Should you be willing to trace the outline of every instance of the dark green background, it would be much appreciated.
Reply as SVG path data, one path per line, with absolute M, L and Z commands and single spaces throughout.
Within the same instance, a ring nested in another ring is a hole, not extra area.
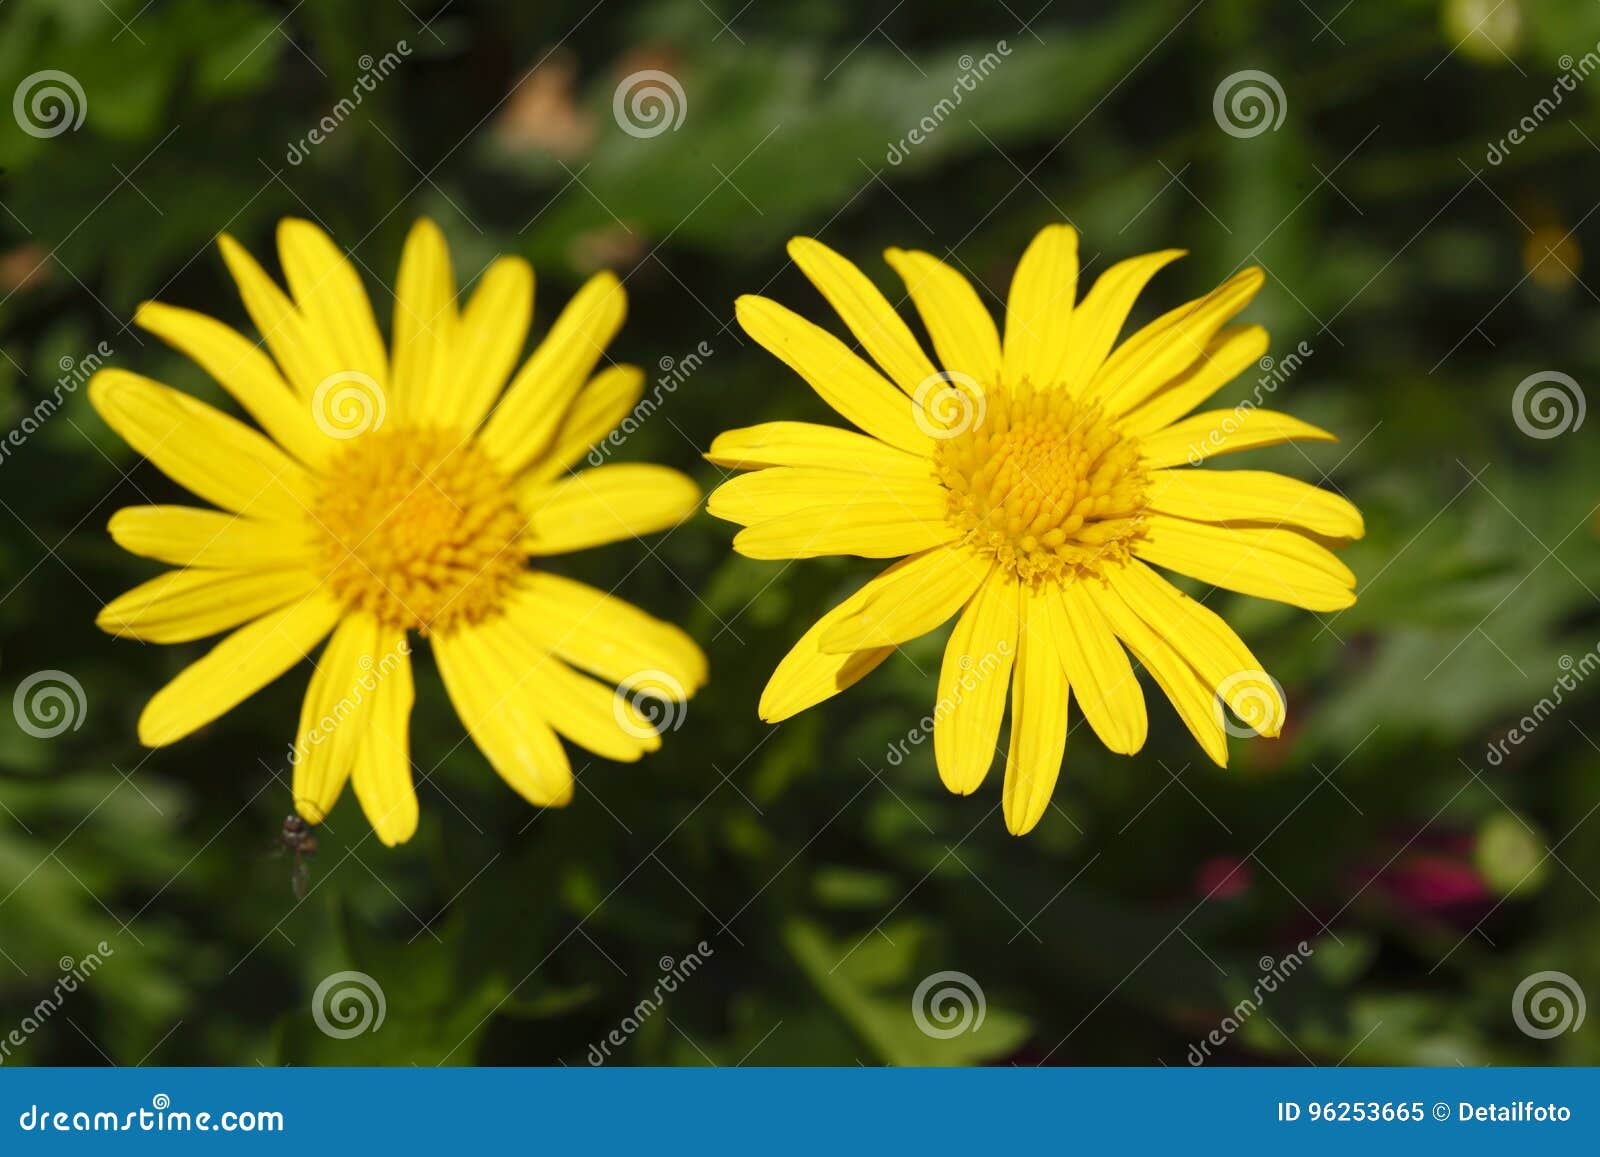
M 1190 248 L 1140 304 L 1147 318 L 1259 260 L 1271 277 L 1249 316 L 1270 326 L 1274 355 L 1312 348 L 1272 404 L 1341 433 L 1340 443 L 1228 461 L 1328 479 L 1363 508 L 1370 533 L 1344 556 L 1362 580 L 1356 607 L 1324 617 L 1220 593 L 1212 599 L 1286 686 L 1292 723 L 1279 742 L 1234 742 L 1230 770 L 1211 768 L 1152 687 L 1151 741 L 1137 758 L 1113 757 L 1075 728 L 1053 808 L 1031 838 L 1008 837 L 999 814 L 999 766 L 975 798 L 947 796 L 924 744 L 895 766 L 886 752 L 931 706 L 942 632 L 917 642 L 851 693 L 772 730 L 755 717 L 759 687 L 802 629 L 875 569 L 860 559 L 758 564 L 730 554 L 731 529 L 702 515 L 672 533 L 563 560 L 562 567 L 686 626 L 711 655 L 712 679 L 657 757 L 626 767 L 578 758 L 582 786 L 570 808 L 537 815 L 499 782 L 464 736 L 424 655 L 413 733 L 424 817 L 410 846 L 384 851 L 347 795 L 323 832 L 308 900 L 295 903 L 286 862 L 265 855 L 288 805 L 285 756 L 307 674 L 301 668 L 197 736 L 151 755 L 133 735 L 143 700 L 203 648 L 140 646 L 96 631 L 97 607 L 156 569 L 114 549 L 103 526 L 119 504 L 180 494 L 109 433 L 80 392 L 0 468 L 0 693 L 41 669 L 67 670 L 86 690 L 83 726 L 47 741 L 0 721 L 0 1037 L 102 938 L 116 953 L 7 1063 L 585 1063 L 586 1054 L 702 939 L 714 954 L 615 1054 L 624 1063 L 1185 1063 L 1185 1054 L 1254 983 L 1260 960 L 1308 939 L 1315 956 L 1221 1051 L 1222 1062 L 1540 1064 L 1600 1061 L 1600 1017 L 1546 1041 L 1517 1030 L 1511 993 L 1527 974 L 1558 969 L 1600 1000 L 1600 751 L 1587 682 L 1497 768 L 1485 752 L 1599 641 L 1596 425 L 1531 439 L 1513 422 L 1512 391 L 1540 370 L 1594 382 L 1600 305 L 1585 259 L 1596 243 L 1600 78 L 1584 82 L 1497 166 L 1485 156 L 1600 38 L 1600 5 L 1509 0 L 1470 36 L 1492 4 L 1420 2 L 999 3 L 477 3 L 11 0 L 0 9 L 0 98 L 46 67 L 73 74 L 88 101 L 81 129 L 37 140 L 0 115 L 0 425 L 9 430 L 101 339 L 120 365 L 218 399 L 214 384 L 126 321 L 147 296 L 247 323 L 212 241 L 226 228 L 269 262 L 273 222 L 290 213 L 318 218 L 358 257 L 382 319 L 407 225 L 430 213 L 450 236 L 463 282 L 501 251 L 536 262 L 539 327 L 599 263 L 626 275 L 631 317 L 612 355 L 651 368 L 707 342 L 714 352 L 616 456 L 675 464 L 714 485 L 699 453 L 720 429 L 781 417 L 832 420 L 814 394 L 731 325 L 735 295 L 761 291 L 834 325 L 782 251 L 791 234 L 819 234 L 900 297 L 878 255 L 889 244 L 952 252 L 998 304 L 1017 256 L 1039 226 L 1070 216 L 1092 271 L 1147 248 Z M 383 1028 L 348 1041 L 324 1037 L 309 1014 L 316 983 L 342 968 L 372 974 L 388 999 Z M 670 71 L 687 96 L 682 127 L 648 140 L 625 135 L 610 113 L 618 80 L 645 67 Z M 920 1033 L 910 1013 L 916 983 L 941 969 L 966 972 L 986 994 L 984 1027 L 944 1041 Z M 1286 94 L 1281 126 L 1247 139 L 1223 133 L 1211 110 L 1216 86 L 1245 68 L 1270 72 Z M 400 40 L 411 54 L 302 165 L 285 153 Z M 1002 39 L 1010 54 L 903 165 L 885 153 Z M 1205 901 L 1220 856 L 1245 860 L 1238 887 Z

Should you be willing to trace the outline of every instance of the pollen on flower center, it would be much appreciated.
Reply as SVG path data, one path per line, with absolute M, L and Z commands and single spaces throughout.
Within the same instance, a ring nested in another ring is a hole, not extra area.
M 937 442 L 934 457 L 937 473 L 949 492 L 948 516 L 970 548 L 987 554 L 1028 583 L 1063 581 L 1123 559 L 1141 532 L 1146 486 L 1136 441 L 1122 434 L 1097 406 L 1076 400 L 1062 390 L 1035 387 L 1026 382 L 985 389 L 969 426 Z
M 483 619 L 498 609 L 510 584 L 523 569 L 527 552 L 519 545 L 527 522 L 505 480 L 481 450 L 455 430 L 385 430 L 364 433 L 343 447 L 327 471 L 313 520 L 331 590 L 353 609 L 366 610 L 388 625 L 428 633 Z

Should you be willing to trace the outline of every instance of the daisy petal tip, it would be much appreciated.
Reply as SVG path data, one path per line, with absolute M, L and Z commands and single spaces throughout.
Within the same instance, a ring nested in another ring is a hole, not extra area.
M 326 229 L 316 222 L 306 217 L 286 216 L 278 221 L 276 234 L 280 242 L 285 239 L 305 238 L 328 239 L 331 243 L 331 237 Z
M 759 322 L 759 316 L 770 311 L 776 304 L 769 299 L 753 294 L 743 294 L 735 299 L 735 315 L 742 328 L 749 332 L 751 325 Z
M 111 368 L 98 370 L 91 378 L 87 386 L 89 400 L 92 406 L 103 418 L 107 417 L 108 408 L 114 408 L 118 388 L 126 385 L 130 376 L 126 371 Z
M 1076 241 L 1079 237 L 1078 230 L 1068 222 L 1052 222 L 1040 229 L 1036 239 L 1048 236 Z
M 374 832 L 385 847 L 394 848 L 408 843 L 416 834 L 418 823 L 418 816 L 414 811 L 405 816 L 392 820 L 385 819 L 382 823 L 374 825 Z
M 141 714 L 137 724 L 137 734 L 140 744 L 151 749 L 157 749 L 169 746 L 183 736 L 177 732 L 161 716 L 156 709 L 156 702 L 152 701 Z
M 1026 836 L 1037 826 L 1043 816 L 1044 808 L 1021 810 L 1014 807 L 1006 807 L 1004 811 L 1005 826 L 1009 834 L 1015 837 Z
M 415 218 L 408 232 L 410 236 L 434 235 L 442 238 L 442 232 L 436 222 L 426 214 Z
M 1103 741 L 1107 749 L 1114 754 L 1130 757 L 1136 755 L 1142 750 L 1147 738 L 1147 733 L 1141 733 L 1134 735 L 1116 736 L 1113 741 L 1107 742 Z

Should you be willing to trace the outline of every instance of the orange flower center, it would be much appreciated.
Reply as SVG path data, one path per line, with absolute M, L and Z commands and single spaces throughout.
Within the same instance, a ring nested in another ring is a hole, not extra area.
M 1098 407 L 1075 399 L 1060 389 L 1037 389 L 1026 383 L 965 390 L 957 407 L 963 416 L 939 432 L 934 455 L 937 474 L 949 491 L 948 516 L 971 548 L 990 555 L 1024 582 L 1061 582 L 1124 560 L 1141 532 L 1147 482 L 1135 440 L 1122 434 Z
M 523 570 L 527 554 L 521 543 L 528 519 L 518 508 L 508 483 L 471 439 L 455 431 L 384 429 L 353 437 L 328 467 L 313 519 L 330 589 L 351 608 L 369 612 L 387 625 L 429 633 L 480 620 L 498 610 L 511 584 Z

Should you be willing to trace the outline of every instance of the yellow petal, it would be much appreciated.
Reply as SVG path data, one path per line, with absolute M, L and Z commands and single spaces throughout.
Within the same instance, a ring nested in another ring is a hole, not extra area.
M 1021 589 L 1011 576 L 998 572 L 981 586 L 958 620 L 944 653 L 938 685 L 938 701 L 933 712 L 935 756 L 941 778 L 948 790 L 965 796 L 981 785 L 994 758 L 1018 638 Z
M 465 429 L 476 429 L 499 396 L 523 348 L 532 319 L 535 280 L 533 268 L 522 258 L 502 257 L 495 260 L 483 274 L 462 313 L 456 333 L 456 349 L 451 388 L 440 412 L 442 423 Z
M 1211 522 L 1248 522 L 1299 527 L 1325 537 L 1357 539 L 1364 535 L 1364 522 L 1358 509 L 1342 496 L 1290 477 L 1270 472 L 1180 469 L 1150 471 L 1147 501 L 1152 510 L 1194 521 Z
M 193 398 L 148 379 L 120 370 L 100 370 L 89 383 L 89 397 L 97 412 L 134 450 L 144 455 L 171 479 L 203 498 L 232 511 L 282 521 L 302 518 L 312 502 L 312 484 L 305 470 L 268 439 L 234 419 Z
M 639 423 L 655 411 L 655 404 L 639 405 L 644 386 L 644 374 L 638 367 L 620 364 L 607 367 L 596 375 L 575 399 L 557 431 L 546 455 L 531 466 L 524 476 L 526 482 L 545 481 L 556 477 L 587 455 L 592 466 L 602 465 L 606 456 L 598 445 L 634 412 Z M 617 431 L 623 438 L 632 433 L 636 426 Z M 659 405 L 659 392 L 653 401 Z
M 779 421 L 725 432 L 716 438 L 704 456 L 713 463 L 727 468 L 750 469 L 773 466 L 787 466 L 921 477 L 931 476 L 930 460 L 926 454 L 912 454 L 887 445 L 872 437 L 841 429 L 801 422 Z
M 841 554 L 872 558 L 890 558 L 910 554 L 956 540 L 961 533 L 945 518 L 946 500 L 930 496 L 911 505 L 898 501 L 865 501 L 844 507 L 814 507 L 741 529 L 732 542 L 736 552 L 755 559 L 792 559 Z
M 165 572 L 116 598 L 99 612 L 95 625 L 109 633 L 156 643 L 186 642 L 218 634 L 305 596 L 320 585 L 320 578 L 306 570 L 237 571 L 185 569 Z
M 1053 224 L 1042 229 L 1026 249 L 1013 276 L 1006 308 L 1004 348 L 1004 380 L 1010 384 L 1027 380 L 1042 389 L 1057 381 L 1069 351 L 1068 338 L 1078 279 L 1078 233 L 1071 225 Z
M 1337 441 L 1334 435 L 1286 414 L 1242 406 L 1229 410 L 1207 411 L 1175 423 L 1139 440 L 1141 459 L 1147 467 L 1167 467 L 1185 464 L 1198 465 L 1209 457 L 1295 441 Z
M 538 571 L 523 576 L 507 602 L 505 617 L 540 650 L 549 652 L 614 684 L 626 683 L 645 673 L 658 672 L 682 687 L 687 697 L 704 684 L 708 675 L 705 657 L 693 640 L 678 627 L 653 617 L 624 600 L 568 578 Z
M 523 492 L 520 497 L 530 520 L 525 542 L 532 554 L 543 555 L 568 552 L 651 533 L 676 525 L 695 511 L 700 503 L 700 488 L 684 474 L 663 466 L 629 463 L 590 468 L 552 483 L 542 483 Z
M 370 615 L 359 613 L 344 616 L 320 657 L 304 700 L 294 746 L 293 794 L 297 812 L 311 824 L 321 823 L 338 799 L 353 769 L 357 752 L 366 739 L 378 686 L 410 661 L 404 632 L 380 624 Z
M 1135 554 L 1146 561 L 1227 590 L 1292 604 L 1313 611 L 1335 611 L 1354 604 L 1354 575 L 1328 549 L 1291 530 L 1219 527 L 1152 513 L 1146 519 L 1146 536 L 1135 545 Z
M 777 303 L 764 298 L 747 295 L 736 300 L 736 317 L 749 336 L 805 379 L 831 407 L 862 430 L 885 443 L 919 455 L 927 453 L 932 439 L 916 423 L 917 405 L 834 336 Z
M 539 656 L 506 627 L 503 617 L 436 637 L 432 648 L 450 698 L 473 740 L 497 773 L 518 793 L 537 806 L 563 806 L 571 800 L 574 782 L 568 756 L 548 721 L 549 706 L 540 700 L 540 684 L 527 673 Z M 523 656 L 519 662 L 509 662 L 501 652 L 516 653 L 520 647 Z
M 440 230 L 431 220 L 419 217 L 410 230 L 401 257 L 396 285 L 393 321 L 393 386 L 396 409 L 419 421 L 444 423 L 453 408 L 455 392 L 464 381 L 457 373 L 456 338 L 458 323 L 455 285 L 448 247 Z
M 866 584 L 855 613 L 836 622 L 819 640 L 823 650 L 836 653 L 849 652 L 903 643 L 937 628 L 964 606 L 991 570 L 991 563 L 959 545 L 935 548 L 897 563 Z
M 1151 434 L 1182 418 L 1247 369 L 1258 364 L 1268 348 L 1269 340 L 1265 328 L 1251 325 L 1225 328 L 1213 337 L 1202 356 L 1164 387 L 1118 420 L 1118 425 L 1125 433 L 1136 436 Z
M 1147 736 L 1148 721 L 1143 691 L 1126 653 L 1108 621 L 1086 589 L 1086 582 L 1073 582 L 1060 587 L 1051 605 L 1059 657 L 1073 694 L 1092 729 L 1108 749 L 1119 754 L 1134 754 L 1142 748 Z
M 269 523 L 194 507 L 153 505 L 120 509 L 110 519 L 107 527 L 115 543 L 131 553 L 178 566 L 264 570 L 294 565 L 310 558 L 312 553 L 303 527 L 293 524 Z
M 747 526 L 821 507 L 837 508 L 862 502 L 897 503 L 918 509 L 947 499 L 930 472 L 926 477 L 916 478 L 827 469 L 777 467 L 758 471 L 730 479 L 715 490 L 708 500 L 707 510 L 712 516 Z
M 629 702 L 626 693 L 576 672 L 553 656 L 545 655 L 527 668 L 552 726 L 562 737 L 595 754 L 620 762 L 636 762 L 644 753 L 658 750 L 662 744 L 659 735 Z
M 417 830 L 419 809 L 412 777 L 409 738 L 409 717 L 414 700 L 413 679 L 409 657 L 403 656 L 377 681 L 368 729 L 357 750 L 350 782 L 366 817 L 383 845 L 393 847 L 409 841 Z
M 315 467 L 325 462 L 335 442 L 316 425 L 309 410 L 284 380 L 269 357 L 258 346 L 228 326 L 204 314 L 146 301 L 135 311 L 134 322 L 191 358 L 216 380 L 271 437 L 302 462 Z
M 320 592 L 244 626 L 218 643 L 207 655 L 188 666 L 152 697 L 140 716 L 138 730 L 141 743 L 153 748 L 173 743 L 216 719 L 295 665 L 332 630 L 344 610 L 338 602 Z
M 226 264 L 239 290 L 243 304 L 285 375 L 304 401 L 310 402 L 318 385 L 330 376 L 356 367 L 347 366 L 319 330 L 309 326 L 294 304 L 246 250 L 228 234 L 221 234 L 218 242 Z
M 480 444 L 497 460 L 508 475 L 518 474 L 545 450 L 570 405 L 622 325 L 626 314 L 626 295 L 615 275 L 604 271 L 592 277 L 569 302 L 543 340 L 515 377 L 481 431 Z
M 1051 607 L 1055 591 L 1023 589 L 1020 600 L 1022 617 L 1012 689 L 1012 723 L 1003 792 L 1003 808 L 1007 829 L 1014 835 L 1024 835 L 1036 825 L 1049 804 L 1061 766 L 1067 733 L 1069 685 L 1057 652 Z
M 1279 686 L 1268 676 L 1255 656 L 1223 619 L 1136 560 L 1117 572 L 1117 589 L 1129 606 L 1155 631 L 1173 646 L 1241 719 L 1265 736 L 1277 736 L 1286 721 L 1287 710 Z
M 886 250 L 885 258 L 903 279 L 930 336 L 944 370 L 968 374 L 984 387 L 998 380 L 1002 364 L 1000 340 L 992 317 L 966 276 L 924 251 Z
M 768 723 L 781 722 L 849 688 L 881 664 L 895 650 L 891 645 L 848 654 L 827 653 L 820 648 L 820 640 L 836 624 L 854 615 L 868 598 L 867 588 L 863 587 L 823 616 L 801 637 L 780 662 L 763 690 L 758 707 L 759 718 Z
M 1111 415 L 1119 415 L 1150 398 L 1206 354 L 1208 346 L 1222 326 L 1246 306 L 1264 283 L 1264 273 L 1254 266 L 1237 274 L 1206 296 L 1176 308 L 1139 330 L 1110 355 L 1087 389 L 1088 396 L 1100 402 Z
M 1228 757 L 1226 735 L 1222 720 L 1216 709 L 1215 688 L 1206 682 L 1170 643 L 1155 632 L 1131 609 L 1118 592 L 1117 585 L 1091 581 L 1081 584 L 1088 597 L 1160 687 L 1206 754 L 1219 766 L 1226 767 Z
M 1112 266 L 1102 274 L 1072 312 L 1067 338 L 1067 356 L 1058 375 L 1065 389 L 1075 393 L 1084 391 L 1109 354 L 1137 298 L 1152 277 L 1162 268 L 1185 253 L 1181 250 L 1165 250 L 1125 260 Z
M 894 382 L 909 395 L 914 395 L 921 384 L 938 373 L 907 325 L 886 298 L 859 268 L 819 241 L 803 236 L 790 240 L 787 250 L 796 264 L 833 307 L 862 346 Z
M 356 268 L 322 228 L 304 219 L 287 218 L 279 223 L 277 238 L 279 255 L 288 285 L 307 327 L 319 336 L 338 358 L 344 371 L 358 371 L 373 378 L 381 390 L 388 386 L 388 359 L 371 305 Z

